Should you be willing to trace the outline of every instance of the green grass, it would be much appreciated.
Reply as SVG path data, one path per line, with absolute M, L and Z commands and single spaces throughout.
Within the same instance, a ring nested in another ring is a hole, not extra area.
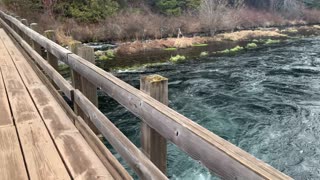
M 256 43 L 250 43 L 246 45 L 246 48 L 249 49 L 253 49 L 258 47 Z
M 279 43 L 282 41 L 278 40 L 275 40 L 269 39 L 264 43 L 267 45 Z
M 204 47 L 209 45 L 207 44 L 194 44 L 191 46 L 196 47 Z
M 177 56 L 172 56 L 170 59 L 170 61 L 175 63 L 178 62 L 182 61 L 186 59 L 186 57 L 182 55 L 175 55 Z
M 103 61 L 110 60 L 110 58 L 108 56 L 104 55 L 100 56 L 99 55 L 99 60 Z
M 174 47 L 169 47 L 171 48 L 166 48 L 163 50 L 168 51 L 176 51 L 178 49 Z
M 244 50 L 244 48 L 240 46 L 237 46 L 235 47 L 231 49 L 230 48 L 230 53 L 236 53 L 240 51 Z
M 200 57 L 205 57 L 209 55 L 210 54 L 206 51 L 200 53 Z

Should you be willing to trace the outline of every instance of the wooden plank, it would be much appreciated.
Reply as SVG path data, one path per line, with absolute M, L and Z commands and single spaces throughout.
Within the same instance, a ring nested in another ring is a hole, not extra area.
M 141 144 L 143 152 L 147 155 L 154 164 L 165 174 L 167 169 L 167 143 L 166 139 L 159 134 L 156 130 L 148 126 L 146 123 L 142 122 L 141 125 Z M 150 75 L 148 76 L 144 76 L 140 78 L 140 88 L 141 90 L 157 100 L 167 106 L 169 102 L 168 97 L 168 79 L 163 77 L 159 75 Z
M 76 122 L 75 124 L 82 135 L 87 141 L 90 146 L 110 173 L 114 179 L 133 179 L 119 162 L 111 153 L 95 134 L 91 131 L 89 127 L 82 121 L 80 122 L 79 118 L 75 116 L 75 115 L 70 107 L 51 84 L 48 80 L 42 73 L 37 66 L 32 66 L 32 67 L 42 80 L 47 83 L 49 91 L 57 98 L 70 118 L 71 118 Z M 64 83 L 67 83 L 66 80 L 63 79 Z M 53 72 L 57 73 L 56 71 Z
M 9 63 L 7 60 L 12 58 L 10 56 L 7 52 L 6 48 L 2 42 L 0 42 L 0 54 L 1 52 L 0 61 L 0 66 L 7 66 L 12 65 L 12 63 L 10 59 Z M 5 30 L 1 29 L 0 30 L 0 36 L 2 36 L 1 34 L 5 32 L 3 31 Z
M 72 178 L 76 179 L 80 178 L 91 179 L 96 179 L 99 177 L 103 177 L 107 179 L 111 179 L 113 178 L 90 147 L 85 141 L 70 119 L 55 100 L 48 89 L 43 85 L 39 86 L 42 82 L 25 59 L 24 58 L 14 62 L 24 82 L 36 105 L 36 106 L 50 133 L 55 142 L 58 149 L 67 167 L 71 174 Z M 11 41 L 7 40 L 9 47 L 18 50 Z M 33 77 L 32 81 L 30 81 L 30 77 Z M 15 56 L 13 53 L 11 56 Z
M 90 128 L 86 123 L 81 117 L 77 117 L 75 121 L 76 122 L 75 124 L 92 149 L 93 149 L 104 165 L 109 171 L 115 180 L 116 179 L 120 179 L 131 180 L 133 179 L 129 174 L 119 162 L 106 147 L 102 142 Z
M 1 13 L 4 18 L 8 20 L 15 25 L 18 29 L 22 31 L 31 38 L 38 43 L 38 44 L 46 49 L 52 54 L 60 60 L 65 62 L 66 60 L 67 62 L 67 55 L 71 53 L 71 52 L 64 48 L 60 46 L 54 42 L 46 38 L 37 32 L 24 25 L 19 21 L 11 16 L 6 15 L 6 14 L 1 11 L 0 13 Z
M 23 158 L 17 135 L 16 130 L 14 126 L 8 126 L 6 127 L 0 127 L 0 177 L 1 180 L 26 180 L 29 178 L 28 177 Z
M 92 180 L 97 179 L 114 179 L 111 175 L 106 169 L 100 160 L 97 156 L 92 150 L 79 132 L 74 133 L 66 133 L 61 135 L 55 139 L 57 145 L 61 153 L 62 154 L 69 155 L 64 157 L 67 168 L 68 167 L 71 174 L 74 179 L 88 179 Z
M 1 69 L 4 81 L 8 96 L 12 111 L 14 115 L 16 123 L 20 123 L 32 120 L 42 121 L 39 115 L 38 114 L 37 110 L 34 106 L 32 100 L 29 95 L 25 88 L 20 76 L 19 75 L 16 69 L 11 67 L 11 68 L 2 65 Z
M 78 105 L 90 118 L 93 123 L 104 136 L 108 141 L 116 150 L 121 156 L 137 174 L 141 179 L 167 179 L 167 177 L 147 158 L 125 135 L 101 112 L 78 90 L 75 90 L 74 94 L 75 96 L 75 101 Z
M 98 154 L 99 158 L 103 157 L 107 157 L 108 159 L 104 161 L 103 162 L 104 166 L 105 164 L 109 164 L 111 163 L 113 167 L 109 167 L 108 170 L 110 171 L 112 170 L 117 172 L 111 175 L 115 178 L 116 178 L 117 180 L 120 174 L 121 179 L 131 179 L 130 175 L 129 175 L 121 165 L 115 158 L 106 148 L 97 137 L 95 137 L 100 144 L 99 153 L 95 150 L 96 154 Z M 48 120 L 48 119 L 53 118 L 54 120 L 50 119 L 53 120 L 50 122 L 55 122 L 57 119 L 57 115 L 50 110 L 51 107 L 45 106 L 45 103 L 40 103 L 43 102 L 48 102 L 48 100 L 44 100 L 42 99 L 47 99 L 43 95 L 43 91 L 39 89 L 35 88 L 36 89 L 29 89 L 31 92 L 31 94 L 34 94 L 35 100 L 36 102 L 40 102 L 36 104 L 42 104 L 40 105 L 45 107 L 46 108 L 43 108 L 39 107 L 41 113 L 42 112 L 43 117 Z M 23 41 L 18 41 L 22 44 L 24 48 L 28 48 Z M 56 134 L 62 134 L 60 133 L 59 132 L 52 136 L 59 136 Z M 71 107 L 65 106 L 66 108 L 70 108 Z M 109 152 L 109 155 L 104 153 Z M 58 106 L 54 105 L 52 106 L 56 107 Z M 85 128 L 79 128 L 83 130 Z M 78 154 L 73 152 L 72 154 Z M 65 105 L 64 100 L 60 100 L 63 101 Z M 87 132 L 86 134 L 87 136 L 88 132 L 88 131 Z M 48 118 L 48 114 L 50 114 L 49 116 Z M 118 176 L 116 175 L 114 174 L 118 174 Z M 60 113 L 57 114 L 61 114 L 61 111 Z M 56 125 L 53 126 L 57 127 Z M 86 125 L 87 129 L 88 130 L 88 128 Z M 40 61 L 43 62 L 43 61 L 44 60 Z M 32 53 L 35 54 L 37 53 Z M 58 123 L 53 123 L 56 124 Z M 83 127 L 85 126 L 80 126 Z
M 70 54 L 68 57 L 68 63 L 71 68 L 80 73 L 103 90 L 105 92 L 133 113 L 145 121 L 151 127 L 157 130 L 162 136 L 171 141 L 193 158 L 199 161 L 208 168 L 223 178 L 232 179 L 238 178 L 243 179 L 292 179 L 284 174 L 267 164 L 247 153 L 239 148 L 216 135 L 189 119 L 150 97 L 150 96 L 138 90 L 110 74 L 95 66 L 76 55 Z M 215 163 L 217 162 L 224 162 L 222 163 Z
M 18 41 L 20 44 L 27 52 L 38 64 L 46 73 L 58 86 L 70 100 L 72 99 L 71 95 L 72 87 L 48 62 L 30 46 L 16 33 L 11 29 L 8 29 Z M 3 22 L 1 23 L 8 28 L 9 28 L 9 26 Z M 0 21 L 2 21 L 1 18 Z M 36 80 L 35 77 L 34 80 Z
M 1 70 L 1 66 L 0 69 L 0 118 L 0 127 L 3 126 L 9 125 L 13 125 L 13 121 L 11 115 L 10 109 L 8 101 L 8 98 L 4 87 L 2 75 Z
M 22 147 L 26 161 L 27 168 L 31 179 L 45 179 L 49 180 L 50 179 L 54 180 L 61 179 L 61 180 L 70 179 L 67 171 L 51 139 L 43 122 L 35 121 L 29 121 L 31 122 L 21 124 L 17 124 L 18 133 L 22 146 Z
M 25 88 L 17 69 L 10 67 L 2 66 L 1 68 L 12 111 L 16 123 L 17 129 L 25 159 L 30 178 L 33 179 L 70 179 L 67 171 L 63 163 L 41 118 L 28 92 Z M 12 86 L 11 82 L 15 82 L 12 84 L 19 84 L 19 86 Z M 13 53 L 16 51 L 12 50 L 9 52 Z M 17 62 L 23 60 L 19 58 Z M 12 48 L 17 50 L 15 47 L 10 47 Z M 6 42 L 10 44 L 7 40 Z

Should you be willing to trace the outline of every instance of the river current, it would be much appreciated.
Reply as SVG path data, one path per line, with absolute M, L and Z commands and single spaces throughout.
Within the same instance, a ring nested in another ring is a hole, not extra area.
M 320 48 L 320 37 L 306 38 L 287 42 L 269 47 L 252 50 L 230 57 L 211 57 L 189 60 L 183 63 L 163 65 L 151 68 L 147 68 L 142 71 L 119 72 L 115 75 L 139 89 L 139 76 L 149 74 L 159 74 L 169 78 L 169 93 L 170 107 L 251 154 L 296 179 L 320 179 Z M 175 146 L 169 142 L 168 149 L 168 176 L 172 179 L 217 179 L 210 173 L 197 162 L 188 157 Z M 140 146 L 140 121 L 115 102 L 100 93 L 99 101 L 100 108 L 116 125 L 124 133 L 138 146 Z

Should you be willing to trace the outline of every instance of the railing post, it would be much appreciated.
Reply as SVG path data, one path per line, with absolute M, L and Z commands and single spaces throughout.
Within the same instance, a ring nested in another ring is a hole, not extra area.
M 166 175 L 167 161 L 166 162 L 167 155 L 167 144 L 166 139 L 153 129 L 146 124 L 147 123 L 142 122 L 141 129 L 141 140 L 142 150 L 159 169 Z M 151 75 L 142 77 L 141 76 L 140 83 L 140 90 L 148 94 L 155 99 L 168 106 L 168 79 L 163 77 L 159 75 Z
M 26 34 L 25 33 L 21 31 L 21 36 L 24 40 L 28 42 L 27 38 L 28 38 Z M 28 23 L 27 19 L 21 19 L 21 23 L 27 26 L 28 26 Z
M 32 39 L 31 40 L 31 44 L 33 48 L 36 52 L 42 56 L 42 52 L 41 47 L 39 44 Z M 31 29 L 37 32 L 39 32 L 38 24 L 36 23 L 31 23 L 30 26 Z
M 48 62 L 52 67 L 58 71 L 59 70 L 58 67 L 59 69 L 58 65 L 58 61 L 57 57 L 56 57 L 49 52 L 47 50 L 47 60 Z M 54 42 L 56 42 L 56 35 L 54 30 L 48 30 L 44 32 L 44 33 L 46 37 Z
M 79 89 L 94 105 L 98 107 L 97 88 L 97 87 L 85 78 L 86 77 L 81 76 L 81 88 Z M 77 52 L 79 56 L 92 63 L 95 64 L 95 62 L 94 49 L 88 46 L 82 46 L 77 48 Z M 81 111 L 78 111 L 80 116 L 82 117 L 89 126 L 96 134 L 100 134 L 99 130 L 96 127 L 90 120 L 90 118 L 85 115 L 86 114 Z

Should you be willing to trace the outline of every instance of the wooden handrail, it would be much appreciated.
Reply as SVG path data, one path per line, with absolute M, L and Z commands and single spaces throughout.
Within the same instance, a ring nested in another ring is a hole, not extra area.
M 159 132 L 162 136 L 171 141 L 190 156 L 204 165 L 211 171 L 225 179 L 291 179 L 291 178 L 232 144 L 216 135 L 208 130 L 189 119 L 166 106 L 155 100 L 148 95 L 138 90 L 98 67 L 88 62 L 84 59 L 68 51 L 25 26 L 18 20 L 1 12 L 2 17 L 13 24 L 28 36 L 45 48 L 59 59 L 67 64 L 74 70 L 90 81 L 134 114 L 144 121 L 151 127 Z M 87 114 L 94 117 L 93 112 L 87 111 Z M 83 108 L 89 108 L 84 104 L 82 104 Z M 104 124 L 94 123 L 100 126 Z
M 91 119 L 97 126 L 104 136 L 117 151 L 137 174 L 141 179 L 167 179 L 167 177 L 134 145 L 131 142 L 120 130 L 111 123 L 111 121 L 104 116 L 95 105 L 92 104 L 79 90 L 75 90 L 65 79 L 38 54 L 33 50 L 29 44 L 25 41 L 12 29 L 0 18 L 0 23 L 11 33 L 18 42 L 27 52 L 40 66 L 57 85 L 68 96 L 72 99 L 76 97 L 78 105 L 79 103 L 85 112 L 89 110 L 90 114 L 95 114 Z M 84 127 L 84 123 L 80 124 L 82 119 L 80 118 L 75 120 L 76 126 Z M 87 129 L 79 128 L 81 133 L 87 133 Z M 100 151 L 99 153 L 103 153 L 101 149 L 94 148 Z M 99 124 L 104 124 L 104 126 L 99 126 Z M 82 103 L 85 102 L 85 107 Z M 111 135 L 110 132 L 114 132 Z M 115 136 L 116 138 L 117 141 L 115 141 Z

